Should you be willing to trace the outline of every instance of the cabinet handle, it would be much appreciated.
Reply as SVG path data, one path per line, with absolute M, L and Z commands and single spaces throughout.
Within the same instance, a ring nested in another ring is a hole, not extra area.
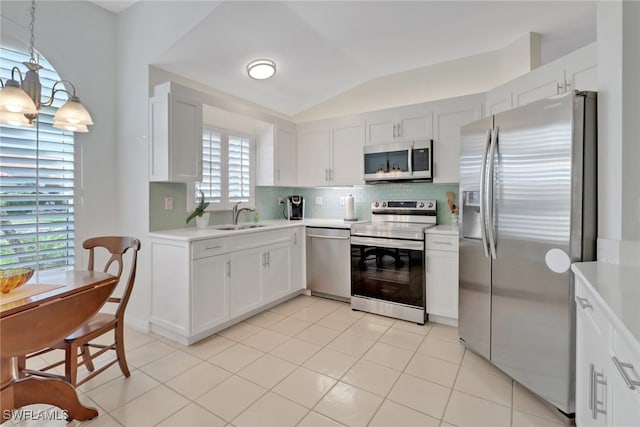
M 331 168 L 329 168 L 329 180 L 332 181 L 333 179 L 333 169 Z
M 393 138 L 396 138 L 396 123 L 393 123 Z
M 564 86 L 565 92 L 568 91 L 571 86 L 571 83 L 566 81 L 565 79 Z
M 267 266 L 270 267 L 270 252 L 267 252 L 266 254 L 266 258 Z
M 593 309 L 593 306 L 590 304 L 588 299 L 576 296 L 576 300 L 583 310 L 584 309 Z
M 433 243 L 436 244 L 446 245 L 450 245 L 454 244 L 452 242 L 444 241 L 435 241 L 434 239 Z
M 328 181 L 328 170 L 329 169 L 325 168 L 325 181 Z
M 222 246 L 221 245 L 218 245 L 210 247 L 205 247 L 206 250 L 213 250 L 222 248 Z
M 397 126 L 397 137 L 401 137 L 402 132 L 401 131 L 401 123 L 398 123 Z
M 612 359 L 615 365 L 629 389 L 633 390 L 637 387 L 640 387 L 640 381 L 634 380 L 629 377 L 624 369 L 627 368 L 635 372 L 633 364 L 619 361 L 619 359 L 615 356 L 613 356 Z
M 557 94 L 559 94 L 563 92 L 563 86 L 559 81 L 557 84 Z
M 427 256 L 425 256 L 425 273 L 429 273 L 429 257 Z
M 231 278 L 231 263 L 232 262 L 228 261 L 226 263 L 226 273 L 227 277 Z
M 266 252 L 262 254 L 262 266 L 265 267 L 266 267 L 267 263 Z
M 590 365 L 591 373 L 591 382 L 593 386 L 592 389 L 590 407 L 592 411 L 592 416 L 594 420 L 597 420 L 597 416 L 600 412 L 600 414 L 606 415 L 607 411 L 604 407 L 604 400 L 598 400 L 598 385 L 602 385 L 606 387 L 607 383 L 605 378 L 603 374 L 596 371 L 593 364 Z

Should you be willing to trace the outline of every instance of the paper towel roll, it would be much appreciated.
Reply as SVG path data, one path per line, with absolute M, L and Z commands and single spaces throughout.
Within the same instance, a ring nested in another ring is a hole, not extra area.
M 348 220 L 353 220 L 355 219 L 354 198 L 352 195 L 348 195 L 346 199 L 346 214 L 345 219 Z

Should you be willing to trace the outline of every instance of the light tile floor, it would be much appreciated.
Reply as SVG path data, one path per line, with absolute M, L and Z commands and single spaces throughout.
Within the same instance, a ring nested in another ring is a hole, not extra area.
M 569 423 L 539 399 L 488 363 L 459 344 L 456 329 L 431 322 L 423 326 L 351 310 L 349 304 L 308 296 L 299 296 L 187 348 L 160 336 L 127 329 L 125 338 L 131 378 L 124 378 L 116 365 L 79 388 L 80 399 L 86 404 L 98 408 L 101 416 L 88 422 L 71 422 L 75 426 L 228 426 L 304 427 L 343 426 L 356 427 L 463 426 L 556 426 Z M 31 427 L 66 425 L 62 422 L 34 420 L 16 422 L 10 419 L 3 426 Z M 56 411 L 44 405 L 31 405 L 34 411 Z M 35 363 L 44 363 L 52 357 L 42 358 Z

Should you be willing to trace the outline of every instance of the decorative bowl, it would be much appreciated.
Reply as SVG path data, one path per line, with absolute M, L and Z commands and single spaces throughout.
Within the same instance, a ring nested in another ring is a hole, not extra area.
M 0 269 L 0 291 L 3 293 L 8 293 L 12 290 L 20 286 L 27 282 L 32 276 L 34 272 L 33 268 L 25 267 L 20 268 Z

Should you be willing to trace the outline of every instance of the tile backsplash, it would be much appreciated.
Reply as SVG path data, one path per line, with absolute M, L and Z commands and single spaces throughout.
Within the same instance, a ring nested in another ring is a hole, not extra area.
M 381 199 L 409 200 L 418 199 L 437 200 L 437 216 L 438 224 L 450 224 L 451 218 L 447 203 L 446 193 L 450 191 L 454 193 L 454 200 L 458 200 L 459 184 L 438 184 L 419 182 L 415 183 L 380 184 L 351 187 L 256 187 L 256 208 L 262 220 L 283 218 L 284 205 L 278 205 L 278 198 L 293 195 L 302 195 L 305 201 L 305 217 L 310 218 L 329 218 L 334 219 L 345 218 L 346 206 L 340 204 L 340 198 L 353 194 L 355 203 L 355 212 L 358 219 L 365 220 L 370 219 L 370 201 Z M 194 221 L 186 226 L 186 184 L 150 183 L 150 231 L 188 227 L 195 227 Z M 211 224 L 223 224 L 231 222 L 231 211 L 220 211 L 211 213 Z M 174 197 L 174 210 L 164 210 L 164 197 Z M 239 221 L 249 221 L 252 214 L 247 214 Z

